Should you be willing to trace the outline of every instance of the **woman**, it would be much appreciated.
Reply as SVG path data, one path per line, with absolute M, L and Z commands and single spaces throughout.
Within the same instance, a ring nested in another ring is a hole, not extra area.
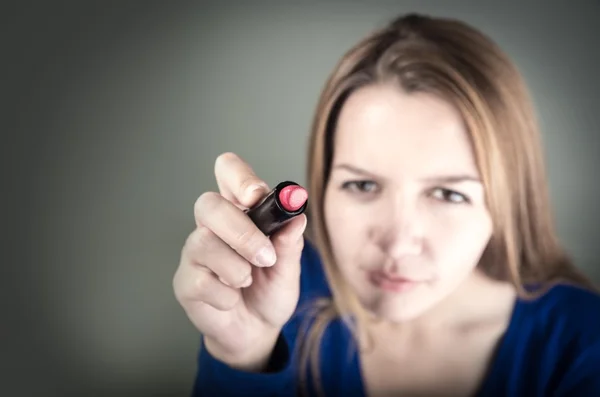
M 259 231 L 242 210 L 256 204 L 269 189 L 243 160 L 230 152 L 217 158 L 215 169 L 220 193 L 204 193 L 195 204 L 197 228 L 188 238 L 173 282 L 176 297 L 203 337 L 194 396 L 286 396 L 298 394 L 337 396 L 466 396 L 470 395 L 535 396 L 600 396 L 600 299 L 593 287 L 567 258 L 553 231 L 538 132 L 525 86 L 511 61 L 490 39 L 462 22 L 407 14 L 352 47 L 335 68 L 321 96 L 313 126 L 309 151 L 310 241 L 304 239 L 306 216 L 297 217 L 269 239 Z

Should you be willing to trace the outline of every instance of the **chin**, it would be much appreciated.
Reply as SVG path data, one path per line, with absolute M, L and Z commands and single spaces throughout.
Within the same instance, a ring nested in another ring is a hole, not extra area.
M 382 293 L 378 291 L 371 290 L 367 293 L 364 289 L 362 294 L 359 294 L 359 299 L 364 309 L 378 319 L 395 323 L 402 323 L 411 321 L 421 316 L 435 304 L 427 298 L 429 294 L 419 288 L 399 294 Z
M 378 319 L 394 323 L 402 323 L 409 322 L 416 319 L 422 315 L 429 308 L 421 304 L 412 304 L 408 302 L 397 304 L 379 302 L 381 303 L 371 304 L 366 307 L 366 308 L 370 313 Z

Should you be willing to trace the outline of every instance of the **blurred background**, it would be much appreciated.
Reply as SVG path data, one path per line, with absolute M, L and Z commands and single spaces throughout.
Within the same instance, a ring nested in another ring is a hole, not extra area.
M 239 153 L 271 186 L 286 178 L 304 183 L 308 130 L 321 88 L 338 58 L 359 39 L 399 14 L 413 11 L 462 19 L 492 36 L 513 58 L 529 83 L 542 126 L 555 216 L 561 238 L 581 269 L 600 283 L 598 234 L 600 230 L 598 173 L 600 80 L 597 76 L 600 42 L 597 25 L 600 12 L 599 1 L 506 2 L 476 1 L 337 1 L 219 2 L 148 1 L 14 2 L 2 8 L 3 125 L 2 160 L 3 190 L 3 307 L 1 396 L 188 396 L 193 381 L 199 337 L 174 299 L 171 284 L 183 242 L 193 227 L 193 202 L 203 191 L 216 189 L 212 168 L 217 155 L 227 150 Z

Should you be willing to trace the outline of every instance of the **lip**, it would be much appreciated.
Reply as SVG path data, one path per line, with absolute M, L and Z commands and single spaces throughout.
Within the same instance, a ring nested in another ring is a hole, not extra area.
M 371 283 L 375 286 L 385 291 L 399 293 L 408 291 L 423 283 L 423 281 L 408 278 L 404 277 L 392 276 L 383 272 L 379 271 L 373 271 L 368 273 L 368 278 Z

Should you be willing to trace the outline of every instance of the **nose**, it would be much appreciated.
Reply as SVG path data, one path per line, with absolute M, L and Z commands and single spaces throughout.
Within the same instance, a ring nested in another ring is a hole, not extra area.
M 387 215 L 383 217 L 379 232 L 381 249 L 392 259 L 397 260 L 404 258 L 421 254 L 423 246 L 423 223 L 416 203 L 411 203 L 406 200 L 397 200 L 391 207 Z

